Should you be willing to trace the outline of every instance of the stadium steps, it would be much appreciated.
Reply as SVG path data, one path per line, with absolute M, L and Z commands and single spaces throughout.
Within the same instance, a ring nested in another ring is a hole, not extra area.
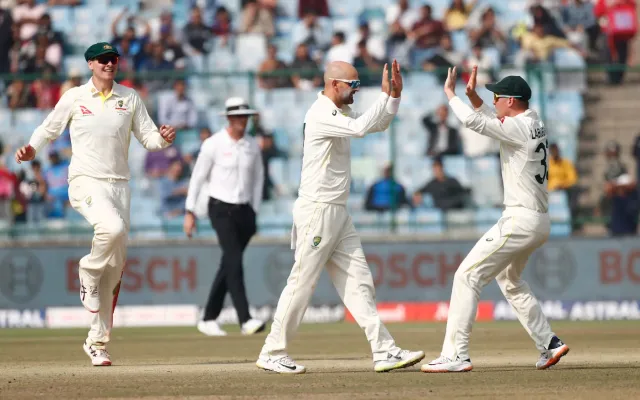
M 633 142 L 640 131 L 637 124 L 637 116 L 640 109 L 640 98 L 636 95 L 640 89 L 640 73 L 627 74 L 629 79 L 625 79 L 625 84 L 620 86 L 611 86 L 607 84 L 604 75 L 598 72 L 589 73 L 589 101 L 585 102 L 586 111 L 589 121 L 585 123 L 580 134 L 578 161 L 576 166 L 579 176 L 578 184 L 583 190 L 580 198 L 581 214 L 590 217 L 598 204 L 603 191 L 606 162 L 604 151 L 606 145 L 611 139 L 621 144 L 621 158 L 631 175 L 635 177 L 635 161 L 631 155 Z

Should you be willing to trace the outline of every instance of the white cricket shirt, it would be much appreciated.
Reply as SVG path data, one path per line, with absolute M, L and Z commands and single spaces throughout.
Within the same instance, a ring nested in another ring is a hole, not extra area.
M 255 138 L 246 135 L 237 141 L 230 136 L 226 127 L 203 142 L 190 180 L 185 210 L 194 212 L 200 191 L 204 183 L 208 181 L 208 188 L 209 196 L 226 203 L 237 204 L 250 203 L 256 213 L 260 206 L 262 199 L 264 179 L 264 168 L 260 149 Z
M 544 125 L 536 112 L 530 109 L 514 117 L 507 117 L 498 119 L 492 109 L 485 104 L 475 111 L 458 97 L 453 97 L 449 103 L 456 116 L 460 119 L 464 126 L 478 133 L 500 141 L 500 154 L 504 187 L 504 207 L 522 207 L 540 213 L 548 213 L 548 193 L 547 189 L 548 177 L 548 148 L 547 133 Z
M 171 144 L 163 139 L 136 91 L 114 82 L 112 91 L 107 97 L 97 90 L 90 79 L 87 84 L 67 90 L 42 124 L 34 132 L 29 143 L 38 152 L 48 143 L 58 138 L 69 123 L 72 153 L 69 169 L 69 181 L 78 176 L 86 176 L 99 179 L 111 179 L 130 180 L 128 157 L 130 142 L 132 132 L 140 143 L 148 150 L 157 151 L 167 147 Z
M 308 111 L 304 120 L 304 138 L 301 181 L 299 192 L 299 197 L 315 202 L 329 203 L 346 205 L 350 190 L 351 170 L 350 138 L 362 138 L 367 134 L 387 130 L 399 108 L 400 98 L 391 98 L 383 91 L 376 102 L 363 114 L 352 111 L 349 106 L 338 108 L 333 101 L 320 92 L 317 99 Z

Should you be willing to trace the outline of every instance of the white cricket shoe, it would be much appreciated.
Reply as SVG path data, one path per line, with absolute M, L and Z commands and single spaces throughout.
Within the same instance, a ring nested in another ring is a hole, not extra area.
M 470 359 L 462 360 L 458 357 L 455 359 L 451 359 L 447 357 L 441 355 L 441 356 L 427 364 L 423 364 L 421 368 L 421 372 L 432 373 L 461 372 L 467 372 L 473 369 Z
M 99 297 L 98 286 L 86 285 L 83 280 L 81 280 L 80 291 L 80 298 L 83 305 L 86 309 L 92 313 L 98 313 L 100 308 L 100 301 Z
M 374 361 L 374 372 L 388 372 L 397 369 L 406 368 L 415 365 L 425 357 L 424 351 L 416 351 L 402 350 L 395 356 L 390 353 L 388 353 L 386 360 Z
M 264 331 L 266 327 L 266 323 L 260 320 L 256 319 L 251 319 L 241 325 L 241 331 L 243 335 L 252 335 Z
M 106 349 L 106 345 L 103 343 L 94 343 L 90 344 L 86 340 L 82 347 L 91 360 L 93 366 L 111 366 L 112 364 L 110 357 Z
M 551 340 L 548 350 L 542 352 L 540 357 L 536 364 L 536 368 L 539 370 L 543 370 L 548 368 L 558 363 L 562 357 L 569 353 L 569 347 L 565 344 L 558 338 L 555 335 Z
M 226 336 L 227 332 L 223 330 L 215 320 L 210 320 L 204 321 L 200 320 L 197 325 L 197 329 L 202 333 L 208 336 Z
M 297 364 L 287 355 L 283 356 L 279 356 L 273 357 L 260 355 L 256 363 L 257 367 L 265 370 L 283 374 L 302 374 L 306 372 L 306 368 L 304 366 Z

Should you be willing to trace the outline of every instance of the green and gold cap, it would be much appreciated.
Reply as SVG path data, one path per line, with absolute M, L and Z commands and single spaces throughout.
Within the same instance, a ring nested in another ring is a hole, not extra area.
M 100 42 L 90 46 L 86 51 L 84 56 L 87 61 L 94 59 L 102 55 L 109 54 L 113 54 L 117 56 L 121 56 L 120 55 L 114 46 L 106 42 Z
M 498 95 L 508 96 L 525 100 L 530 100 L 532 93 L 531 89 L 525 80 L 519 76 L 508 76 L 498 82 L 493 84 L 487 84 L 486 88 L 490 91 Z

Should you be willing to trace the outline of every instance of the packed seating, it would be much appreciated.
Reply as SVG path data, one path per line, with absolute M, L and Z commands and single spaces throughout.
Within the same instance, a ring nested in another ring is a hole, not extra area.
M 344 59 L 359 67 L 363 83 L 354 107 L 364 109 L 377 97 L 382 62 L 396 57 L 404 67 L 405 83 L 401 110 L 389 131 L 352 141 L 353 167 L 352 195 L 349 204 L 356 225 L 364 235 L 390 232 L 439 234 L 463 231 L 474 235 L 485 231 L 499 216 L 502 196 L 497 145 L 462 130 L 452 113 L 440 121 L 438 108 L 447 102 L 442 90 L 442 69 L 454 64 L 464 69 L 474 62 L 480 64 L 482 84 L 512 74 L 526 76 L 533 89 L 532 107 L 546 119 L 550 140 L 558 144 L 564 157 L 575 162 L 578 134 L 584 115 L 583 95 L 586 85 L 585 73 L 562 73 L 563 68 L 584 69 L 592 50 L 564 26 L 561 6 L 539 9 L 526 0 L 431 1 L 361 0 L 338 1 L 277 0 L 175 0 L 171 1 L 87 0 L 38 2 L 19 1 L 7 12 L 19 18 L 18 6 L 34 14 L 40 22 L 14 26 L 14 41 L 7 50 L 9 65 L 0 78 L 0 139 L 3 144 L 3 168 L 15 174 L 16 189 L 6 200 L 13 210 L 4 217 L 5 224 L 19 230 L 22 224 L 45 224 L 64 230 L 84 223 L 70 207 L 61 210 L 48 206 L 44 222 L 27 218 L 39 183 L 30 165 L 15 165 L 11 152 L 26 142 L 65 88 L 84 83 L 90 75 L 82 55 L 88 44 L 109 40 L 121 51 L 121 83 L 138 89 L 156 122 L 164 103 L 176 101 L 176 80 L 185 80 L 185 99 L 197 110 L 195 123 L 182 126 L 174 148 L 185 168 L 182 178 L 187 180 L 194 153 L 199 149 L 201 127 L 216 132 L 226 124 L 218 113 L 229 96 L 245 96 L 261 113 L 251 128 L 252 133 L 271 138 L 277 153 L 269 158 L 270 187 L 258 216 L 261 236 L 285 236 L 292 221 L 291 208 L 300 178 L 303 115 L 316 97 L 325 60 Z M 153 236 L 180 235 L 180 213 L 165 215 L 157 182 L 163 171 L 152 169 L 146 151 L 133 139 L 129 159 L 132 171 L 132 235 Z M 391 161 L 394 179 L 405 188 L 408 200 L 396 210 L 368 211 L 365 206 L 367 191 Z M 440 159 L 445 173 L 468 191 L 462 206 L 443 210 L 428 194 L 413 196 L 433 179 L 432 163 Z M 570 235 L 571 218 L 565 194 L 551 193 L 552 235 Z M 70 144 L 67 133 L 38 157 L 47 178 L 49 170 L 68 162 Z M 450 129 L 459 139 L 445 151 L 442 142 L 430 137 L 429 126 Z M 544 59 L 535 54 L 537 35 L 559 35 Z M 482 88 L 479 94 L 491 105 L 491 93 Z M 458 92 L 463 93 L 466 75 L 462 74 Z M 32 37 L 22 37 L 25 28 L 33 29 Z M 40 200 L 52 205 L 51 194 Z M 51 26 L 47 27 L 44 15 L 50 16 Z M 61 48 L 61 58 L 56 59 L 57 46 Z

